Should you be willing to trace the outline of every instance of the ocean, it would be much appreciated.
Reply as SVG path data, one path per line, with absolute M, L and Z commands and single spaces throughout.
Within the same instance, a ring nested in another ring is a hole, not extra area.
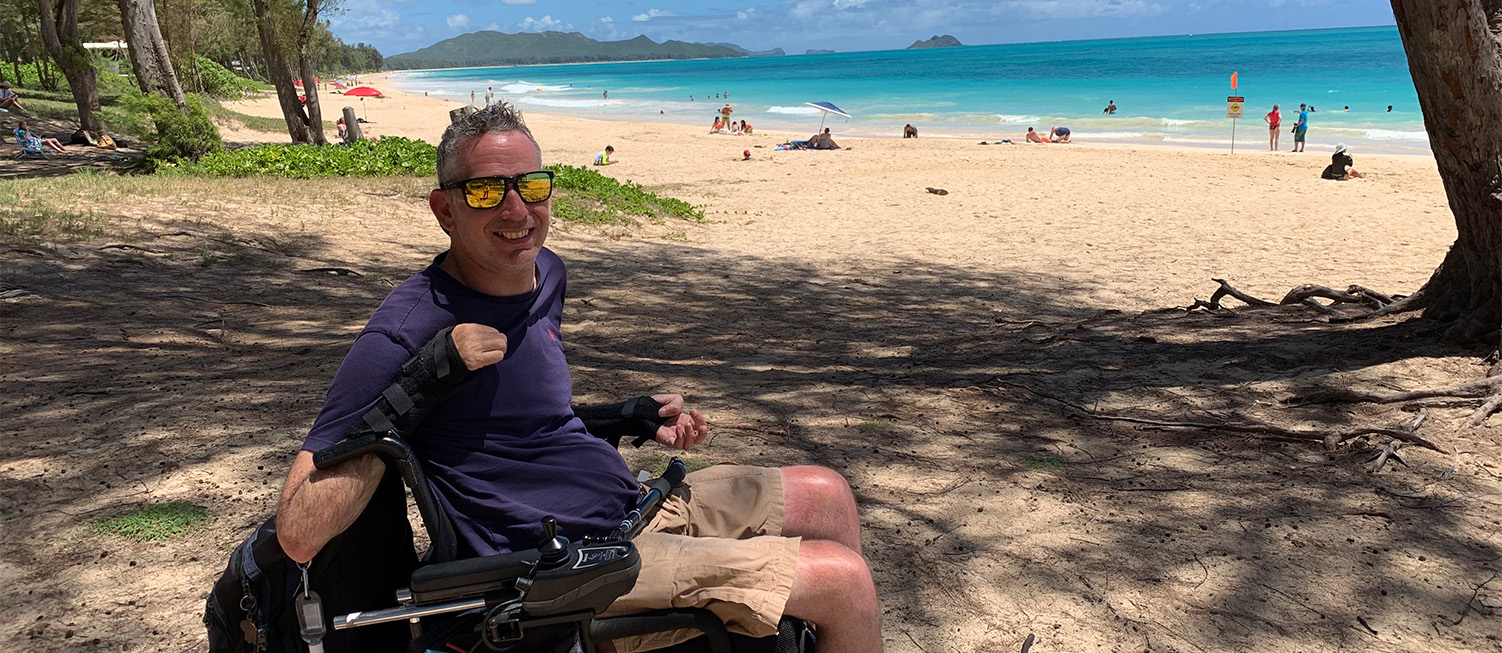
M 1311 104 L 1309 148 L 1321 150 L 1340 142 L 1372 152 L 1428 154 L 1427 137 L 1399 35 L 1394 27 L 1362 28 L 1092 40 L 729 59 L 452 69 L 394 73 L 397 88 L 468 102 L 472 90 L 480 103 L 487 87 L 522 108 L 594 118 L 675 122 L 711 126 L 715 112 L 728 100 L 736 117 L 758 127 L 814 132 L 824 115 L 804 102 L 830 101 L 854 117 L 829 116 L 826 123 L 837 136 L 898 137 L 907 122 L 919 127 L 921 137 L 1019 139 L 1030 125 L 1046 134 L 1051 126 L 1066 125 L 1081 142 L 1138 142 L 1230 147 L 1233 122 L 1225 117 L 1227 96 L 1245 96 L 1245 118 L 1236 123 L 1237 148 L 1266 148 L 1267 129 L 1261 118 L 1278 103 L 1285 123 L 1281 147 L 1288 149 L 1299 103 Z M 1113 100 L 1119 110 L 1112 116 L 1102 112 Z M 1230 90 L 1231 73 L 1238 72 L 1238 90 Z

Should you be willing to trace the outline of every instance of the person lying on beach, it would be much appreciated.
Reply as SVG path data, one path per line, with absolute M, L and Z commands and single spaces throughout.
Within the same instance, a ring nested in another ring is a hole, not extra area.
M 918 131 L 916 127 L 910 124 L 906 124 L 903 129 L 903 138 L 917 138 L 918 134 Z
M 605 149 L 597 153 L 594 160 L 594 165 L 599 166 L 606 166 L 616 162 L 610 160 L 610 157 L 614 152 L 613 146 L 608 145 Z
M 1347 154 L 1347 145 L 1338 143 L 1332 156 L 1332 163 L 1323 170 L 1321 175 L 1322 179 L 1342 181 L 1357 178 L 1365 177 L 1353 168 L 1353 158 Z
M 1033 143 L 1042 143 L 1046 142 L 1041 136 L 1033 127 L 1029 127 L 1025 138 L 1026 142 Z
M 14 131 L 18 144 L 27 141 L 31 141 L 39 148 L 44 146 L 53 151 L 59 153 L 66 153 L 65 147 L 55 138 L 40 136 L 33 133 L 29 128 L 28 121 L 23 119 L 18 122 L 18 126 Z
M 27 111 L 19 104 L 19 96 L 11 90 L 12 85 L 8 82 L 0 82 L 0 109 L 4 109 L 7 111 L 13 109 L 24 112 Z
M 1071 143 L 1071 133 L 1069 128 L 1060 126 L 1052 128 L 1047 142 L 1058 143 Z

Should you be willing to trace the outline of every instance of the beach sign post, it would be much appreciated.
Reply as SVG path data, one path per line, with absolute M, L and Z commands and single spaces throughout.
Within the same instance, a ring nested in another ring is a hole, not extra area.
M 1235 135 L 1236 127 L 1236 121 L 1243 117 L 1244 109 L 1244 97 L 1240 96 L 1229 96 L 1227 100 L 1227 117 L 1232 119 L 1231 148 L 1231 153 L 1234 154 Z M 1233 92 L 1237 89 L 1239 71 L 1233 71 L 1230 80 L 1230 87 Z
M 1244 97 L 1240 96 L 1229 96 L 1227 100 L 1227 117 L 1232 119 L 1231 150 L 1234 154 L 1236 120 L 1240 119 L 1244 117 Z

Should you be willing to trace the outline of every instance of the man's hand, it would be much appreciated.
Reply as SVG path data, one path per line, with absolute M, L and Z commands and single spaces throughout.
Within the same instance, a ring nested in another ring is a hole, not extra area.
M 707 423 L 698 410 L 690 410 L 687 414 L 683 412 L 684 400 L 681 395 L 672 394 L 654 395 L 652 399 L 663 405 L 659 412 L 659 417 L 669 418 L 667 422 L 658 428 L 655 440 L 665 446 L 686 451 L 700 443 L 707 437 Z
M 508 341 L 506 336 L 492 327 L 473 323 L 456 325 L 450 334 L 454 344 L 468 370 L 473 371 L 501 361 L 507 352 Z

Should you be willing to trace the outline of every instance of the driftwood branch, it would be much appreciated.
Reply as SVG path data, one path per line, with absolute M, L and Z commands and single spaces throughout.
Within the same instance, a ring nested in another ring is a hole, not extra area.
M 1211 279 L 1221 286 L 1212 294 L 1207 307 L 1213 310 L 1222 308 L 1219 301 L 1228 295 L 1249 305 L 1255 307 L 1276 305 L 1271 302 L 1260 299 L 1245 293 L 1234 287 L 1226 279 Z
M 329 273 L 341 276 L 345 276 L 364 277 L 361 273 L 347 268 L 339 267 L 319 267 L 315 268 L 297 270 L 298 273 Z
M 1327 298 L 1337 303 L 1374 303 L 1364 297 L 1347 292 L 1335 290 L 1331 288 L 1314 284 L 1304 284 L 1291 289 L 1279 303 L 1283 305 L 1288 305 L 1300 303 L 1309 303 L 1305 301 L 1315 297 Z

